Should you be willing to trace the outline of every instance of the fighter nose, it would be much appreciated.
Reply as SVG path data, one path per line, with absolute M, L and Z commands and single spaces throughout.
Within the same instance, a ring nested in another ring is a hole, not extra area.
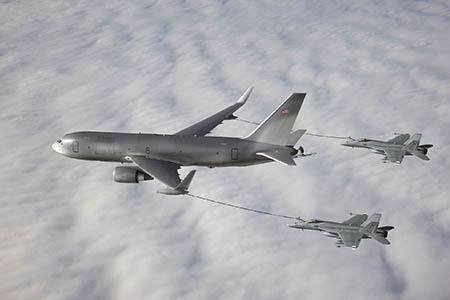
M 51 147 L 55 152 L 60 153 L 61 151 L 60 152 L 60 147 L 59 143 L 55 142 L 51 145 Z

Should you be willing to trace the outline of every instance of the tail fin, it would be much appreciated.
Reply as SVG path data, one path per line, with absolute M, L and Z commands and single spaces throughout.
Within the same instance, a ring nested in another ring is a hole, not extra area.
M 249 135 L 245 139 L 266 143 L 285 146 L 288 143 L 292 128 L 294 124 L 306 94 L 307 93 L 294 93 L 286 100 Z
M 415 133 L 411 138 L 406 141 L 405 146 L 405 150 L 412 152 L 416 151 L 418 146 L 419 146 L 420 140 L 422 135 L 419 133 Z
M 363 228 L 360 229 L 360 232 L 379 242 L 383 244 L 390 244 L 390 243 L 383 235 L 378 232 L 377 231 L 379 224 L 381 216 L 381 214 L 379 213 L 375 213 L 368 218 L 367 221 L 362 224 Z M 383 228 L 386 232 L 394 228 L 390 226 L 389 227 L 385 227 Z
M 419 158 L 423 160 L 430 160 L 428 156 L 427 157 L 426 152 L 421 149 L 420 148 L 420 140 L 422 135 L 419 133 L 415 133 L 405 144 L 405 149 L 412 154 Z
M 288 141 L 287 140 L 286 146 L 289 146 L 294 147 L 295 145 L 298 141 L 306 132 L 306 130 L 304 129 L 299 129 L 289 134 Z
M 362 229 L 361 227 L 360 232 L 365 234 L 370 235 L 376 232 L 377 229 L 380 221 L 381 215 L 380 213 L 376 213 L 372 215 L 362 224 Z

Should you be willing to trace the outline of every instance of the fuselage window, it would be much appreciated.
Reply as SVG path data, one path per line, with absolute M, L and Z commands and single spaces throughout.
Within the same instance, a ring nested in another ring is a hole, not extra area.
M 231 153 L 231 159 L 233 160 L 237 160 L 238 158 L 238 149 L 236 148 L 232 148 Z

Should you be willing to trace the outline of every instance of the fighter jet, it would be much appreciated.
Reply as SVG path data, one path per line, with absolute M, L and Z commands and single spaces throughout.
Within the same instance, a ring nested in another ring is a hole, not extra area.
M 113 176 L 114 181 L 125 183 L 136 183 L 156 178 L 168 187 L 157 192 L 171 195 L 186 194 L 195 172 L 191 171 L 182 181 L 179 176 L 178 169 L 183 166 L 204 166 L 208 167 L 245 166 L 270 162 L 274 161 L 289 166 L 297 165 L 293 159 L 303 155 L 304 151 L 302 147 L 294 148 L 298 141 L 306 131 L 302 129 L 291 131 L 305 97 L 306 93 L 294 93 L 266 118 L 254 131 L 244 138 L 205 136 L 225 120 L 232 120 L 238 118 L 233 113 L 245 104 L 251 93 L 253 88 L 249 87 L 244 93 L 234 104 L 184 129 L 173 134 L 151 134 L 85 131 L 66 134 L 51 145 L 53 150 L 68 157 L 76 159 L 128 163 L 132 166 L 118 166 L 114 169 Z
M 314 219 L 307 221 L 300 219 L 294 224 L 288 226 L 292 228 L 320 231 L 326 236 L 338 239 L 335 246 L 339 247 L 343 246 L 355 249 L 359 246 L 361 239 L 369 239 L 371 238 L 383 244 L 390 244 L 390 242 L 386 239 L 388 232 L 395 227 L 389 226 L 378 227 L 381 216 L 381 213 L 374 213 L 369 219 L 367 214 L 355 214 L 349 219 L 341 223 L 338 222 L 326 221 Z
M 374 153 L 384 155 L 383 163 L 392 162 L 400 165 L 405 155 L 413 155 L 423 160 L 429 160 L 429 156 L 426 156 L 429 148 L 434 146 L 430 144 L 419 145 L 422 134 L 416 132 L 411 138 L 409 134 L 399 134 L 395 137 L 387 141 L 382 141 L 364 138 L 362 139 L 357 139 L 349 138 L 346 142 L 341 145 L 354 148 L 365 148 L 374 150 Z

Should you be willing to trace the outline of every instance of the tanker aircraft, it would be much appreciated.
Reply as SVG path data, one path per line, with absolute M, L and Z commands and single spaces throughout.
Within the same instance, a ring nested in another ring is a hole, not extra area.
M 399 134 L 395 137 L 387 141 L 383 141 L 365 138 L 361 139 L 357 139 L 349 138 L 346 142 L 341 145 L 354 148 L 365 148 L 374 150 L 374 153 L 384 155 L 383 163 L 392 162 L 400 165 L 405 155 L 408 156 L 413 155 L 423 160 L 429 160 L 429 156 L 426 156 L 429 148 L 434 146 L 430 144 L 419 145 L 422 134 L 416 132 L 412 137 L 408 134 Z
M 349 219 L 341 223 L 337 222 L 320 220 L 314 219 L 306 221 L 299 218 L 297 222 L 289 227 L 293 228 L 320 231 L 326 236 L 338 239 L 335 246 L 339 247 L 343 246 L 355 249 L 359 246 L 361 239 L 369 239 L 371 238 L 383 244 L 390 244 L 390 242 L 386 239 L 388 232 L 395 227 L 389 226 L 378 227 L 381 216 L 379 213 L 375 213 L 369 219 L 367 214 L 352 214 L 353 216 Z
M 302 147 L 294 148 L 298 141 L 306 131 L 302 129 L 291 131 L 305 97 L 306 93 L 294 93 L 275 110 L 251 133 L 245 138 L 206 136 L 212 130 L 225 120 L 232 120 L 238 118 L 233 113 L 245 104 L 251 93 L 253 88 L 249 87 L 244 93 L 234 104 L 201 121 L 173 134 L 151 134 L 85 131 L 68 133 L 51 145 L 53 150 L 68 157 L 77 159 L 126 163 L 133 164 L 129 166 L 118 166 L 114 169 L 113 177 L 116 182 L 129 183 L 135 183 L 156 178 L 167 186 L 157 192 L 171 195 L 186 194 L 195 173 L 194 169 L 181 181 L 177 170 L 182 166 L 205 166 L 209 167 L 244 166 L 259 164 L 273 161 L 290 166 L 296 165 L 294 158 L 305 155 Z

